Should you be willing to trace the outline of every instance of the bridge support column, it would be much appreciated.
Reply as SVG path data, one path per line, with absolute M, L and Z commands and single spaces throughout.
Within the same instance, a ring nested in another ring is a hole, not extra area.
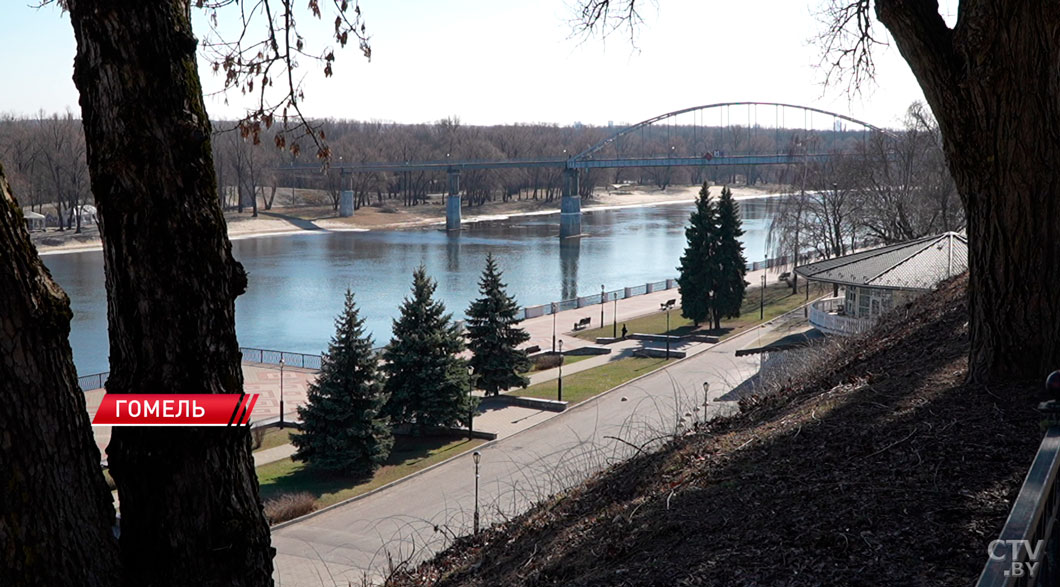
M 354 216 L 355 211 L 354 200 L 354 192 L 351 190 L 344 190 L 340 192 L 339 212 L 339 216 L 344 218 Z
M 564 171 L 563 190 L 561 204 L 560 227 L 560 239 L 581 236 L 581 209 L 579 192 L 578 169 L 568 169 Z
M 448 172 L 448 183 L 449 193 L 446 200 L 446 231 L 459 231 L 461 228 L 461 201 L 459 193 L 459 184 L 460 174 L 459 170 L 450 169 Z

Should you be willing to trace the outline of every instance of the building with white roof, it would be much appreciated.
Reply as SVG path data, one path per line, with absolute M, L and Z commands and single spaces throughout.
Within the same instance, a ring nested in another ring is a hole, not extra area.
M 23 210 L 23 215 L 29 231 L 31 232 L 36 231 L 43 231 L 45 228 L 45 216 L 30 210 Z
M 812 302 L 809 313 L 809 323 L 827 334 L 851 335 L 862 332 L 871 327 L 881 315 L 931 289 L 944 280 L 968 270 L 967 237 L 962 233 L 948 232 L 943 234 L 931 236 L 808 264 L 797 268 L 795 272 L 809 280 L 833 284 L 842 288 L 840 295 Z

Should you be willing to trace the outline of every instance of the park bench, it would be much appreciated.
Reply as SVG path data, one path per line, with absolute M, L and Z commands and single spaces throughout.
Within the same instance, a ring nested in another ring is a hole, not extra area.
M 533 345 L 524 349 L 527 354 L 531 354 L 539 352 L 541 349 L 539 345 Z
M 591 321 L 591 317 L 584 317 L 574 324 L 573 330 L 577 331 L 586 328 L 590 325 Z

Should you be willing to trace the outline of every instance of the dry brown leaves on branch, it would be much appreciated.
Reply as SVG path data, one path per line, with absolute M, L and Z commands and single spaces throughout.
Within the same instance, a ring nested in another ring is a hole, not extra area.
M 300 60 L 319 64 L 325 77 L 330 77 L 335 73 L 336 48 L 325 43 L 321 49 L 313 51 L 310 46 L 322 39 L 308 39 L 299 32 L 298 19 L 300 13 L 319 20 L 325 16 L 319 0 L 309 0 L 300 11 L 295 0 L 257 0 L 240 2 L 235 0 L 198 0 L 195 6 L 207 12 L 210 29 L 200 45 L 214 72 L 224 76 L 223 88 L 217 92 L 227 97 L 233 89 L 253 99 L 253 104 L 237 125 L 242 137 L 258 145 L 262 131 L 280 125 L 274 137 L 275 146 L 289 151 L 296 156 L 303 150 L 302 139 L 308 139 L 316 148 L 316 156 L 325 161 L 331 156 L 321 124 L 308 120 L 301 107 L 305 97 L 303 82 L 304 74 L 296 75 L 304 66 Z M 354 40 L 364 58 L 371 60 L 370 40 L 359 5 L 345 0 L 331 0 L 331 11 L 335 16 L 332 40 L 340 50 Z

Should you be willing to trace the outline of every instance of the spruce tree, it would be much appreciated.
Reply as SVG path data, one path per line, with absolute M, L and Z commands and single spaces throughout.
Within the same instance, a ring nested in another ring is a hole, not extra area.
M 413 274 L 412 295 L 402 302 L 400 317 L 393 323 L 393 338 L 384 351 L 384 369 L 388 376 L 385 387 L 389 395 L 386 412 L 394 423 L 415 423 L 418 433 L 427 427 L 449 427 L 466 422 L 471 406 L 468 390 L 467 362 L 457 356 L 465 349 L 464 342 L 442 303 L 432 299 L 437 285 L 426 274 L 425 267 L 421 266 Z
M 718 210 L 710 196 L 708 184 L 704 183 L 696 201 L 696 209 L 691 213 L 689 225 L 685 231 L 687 246 L 680 260 L 678 281 L 682 308 L 682 316 L 692 320 L 697 325 L 712 318 L 715 305 L 714 292 L 718 283 L 720 268 L 715 258 L 718 230 Z
M 501 281 L 502 274 L 492 255 L 487 254 L 485 268 L 479 282 L 481 297 L 471 303 L 467 311 L 468 345 L 473 354 L 470 364 L 477 381 L 477 386 L 488 395 L 497 395 L 503 390 L 518 386 L 524 388 L 528 385 L 529 379 L 521 374 L 529 370 L 530 362 L 525 352 L 515 348 L 531 338 L 524 329 L 517 327 L 519 307 L 514 298 L 506 293 L 506 284 Z
M 737 203 L 733 197 L 730 189 L 726 186 L 722 190 L 718 204 L 717 247 L 715 255 L 720 274 L 714 292 L 713 316 L 715 329 L 720 328 L 720 319 L 725 318 L 739 318 L 741 306 L 746 292 L 746 259 L 743 252 L 744 248 L 739 239 L 744 233 Z
M 317 380 L 309 386 L 307 404 L 297 409 L 303 424 L 301 434 L 291 437 L 297 450 L 293 459 L 308 462 L 312 467 L 359 477 L 368 477 L 388 458 L 393 442 L 389 423 L 382 413 L 386 400 L 378 369 L 378 359 L 372 349 L 372 339 L 364 334 L 364 320 L 359 317 L 352 292 L 347 289 L 343 313 L 336 319 L 336 332 L 330 343 Z

